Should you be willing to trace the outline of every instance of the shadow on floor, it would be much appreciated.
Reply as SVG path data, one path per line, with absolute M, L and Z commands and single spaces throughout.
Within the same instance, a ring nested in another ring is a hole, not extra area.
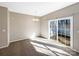
M 71 49 L 67 47 L 63 47 L 55 45 L 42 42 L 34 40 L 31 40 L 30 38 L 30 42 L 32 42 L 44 45 L 46 47 L 45 50 L 47 48 L 49 50 L 57 56 L 61 55 L 60 54 L 65 56 L 69 56 L 66 54 L 55 51 L 52 50 L 47 47 L 50 46 L 48 47 L 53 47 L 59 49 L 60 49 L 68 53 L 73 56 L 79 56 L 79 53 L 74 51 Z M 44 48 L 42 47 L 38 46 L 41 48 Z
M 41 53 L 37 52 L 33 46 L 30 42 L 30 40 L 28 39 L 24 40 L 23 40 L 11 43 L 10 46 L 2 49 L 0 49 L 0 56 L 48 56 L 48 55 Z

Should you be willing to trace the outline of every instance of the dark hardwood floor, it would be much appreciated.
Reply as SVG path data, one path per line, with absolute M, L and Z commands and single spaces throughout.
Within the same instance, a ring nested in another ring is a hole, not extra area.
M 45 43 L 43 43 L 41 42 L 28 39 L 24 39 L 26 40 L 23 40 L 11 43 L 12 44 L 8 45 L 10 46 L 2 49 L 0 49 L 0 56 L 49 56 L 47 54 L 36 51 L 36 50 L 33 45 L 33 44 L 30 43 L 32 42 L 44 45 L 47 49 L 51 51 L 53 54 L 51 55 L 52 57 L 54 53 L 54 57 L 55 56 L 60 56 L 56 54 L 59 54 L 59 52 L 51 50 L 51 49 L 46 46 L 51 46 L 65 51 L 69 53 L 74 56 L 76 55 L 77 57 L 79 54 L 79 53 L 76 52 L 68 48 L 64 48 L 56 46 L 57 45 L 52 45 Z M 62 54 L 66 56 L 68 55 L 64 54 Z
M 27 40 L 23 40 L 11 43 L 10 46 L 2 49 L 0 49 L 0 56 L 48 56 L 42 53 L 40 53 L 36 51 L 35 50 L 31 43 L 30 43 L 29 39 L 25 39 Z

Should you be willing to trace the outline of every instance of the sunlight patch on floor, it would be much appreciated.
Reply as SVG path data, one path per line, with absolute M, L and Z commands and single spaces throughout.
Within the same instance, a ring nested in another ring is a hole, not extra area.
M 56 56 L 56 55 L 47 49 L 45 48 L 41 48 L 37 46 L 34 46 L 37 52 L 39 52 L 50 56 L 54 55 L 52 56 Z
M 61 44 L 50 39 L 50 40 L 42 38 L 34 38 L 32 39 L 31 40 L 31 44 L 33 45 L 37 52 L 39 52 L 43 53 L 47 55 L 51 55 L 49 56 L 53 55 L 54 56 L 59 55 L 62 56 L 60 55 L 65 56 L 69 56 L 70 54 L 63 50 L 59 48 L 53 47 L 55 46 L 64 47 L 66 46 L 62 45 Z
M 65 51 L 61 49 L 48 46 L 47 46 L 51 51 L 55 51 L 58 55 L 58 53 L 62 55 L 71 55 Z

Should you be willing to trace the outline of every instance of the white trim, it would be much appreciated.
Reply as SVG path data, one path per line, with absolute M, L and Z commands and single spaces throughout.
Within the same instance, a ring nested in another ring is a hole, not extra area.
M 50 39 L 50 20 L 48 20 L 48 39 Z
M 9 41 L 9 43 L 15 42 L 23 40 L 26 40 L 24 39 L 19 39 L 15 40 Z
M 57 43 L 58 41 L 58 19 L 57 21 Z
M 74 49 L 73 48 L 73 16 L 69 16 L 71 17 L 66 17 L 62 18 L 54 19 L 48 21 L 48 35 L 49 35 L 48 39 L 50 39 L 50 22 L 52 21 L 56 21 L 64 19 L 70 19 L 71 24 L 70 27 L 71 27 L 70 32 L 71 30 L 70 35 L 71 36 L 70 43 L 70 48 Z M 58 23 L 57 22 L 57 24 L 58 24 Z M 57 30 L 58 30 L 58 29 L 57 28 Z M 58 38 L 58 37 L 57 36 L 57 38 Z
M 10 19 L 9 15 L 10 17 L 8 10 L 7 11 L 7 18 L 8 16 L 7 21 L 7 35 L 8 39 L 7 37 L 8 43 L 9 46 L 10 36 L 10 22 L 9 17 Z
M 0 47 L 0 49 L 5 48 L 9 46 L 9 44 L 8 44 L 5 46 Z
M 71 37 L 70 42 L 70 46 L 73 50 L 73 39 L 74 41 L 73 36 L 73 17 L 74 16 L 70 17 L 71 23 L 70 28 L 71 26 L 70 32 L 71 30 L 70 35 Z
M 72 50 L 79 53 L 79 51 L 75 49 L 71 48 L 71 50 Z

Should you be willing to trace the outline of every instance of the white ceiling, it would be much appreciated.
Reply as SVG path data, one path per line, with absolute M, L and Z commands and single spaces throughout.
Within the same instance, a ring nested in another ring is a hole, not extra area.
M 9 10 L 14 12 L 26 14 L 31 15 L 38 16 L 42 16 L 47 14 L 51 12 L 53 12 L 62 8 L 66 7 L 75 3 L 77 2 L 0 2 L 0 6 L 8 7 Z

